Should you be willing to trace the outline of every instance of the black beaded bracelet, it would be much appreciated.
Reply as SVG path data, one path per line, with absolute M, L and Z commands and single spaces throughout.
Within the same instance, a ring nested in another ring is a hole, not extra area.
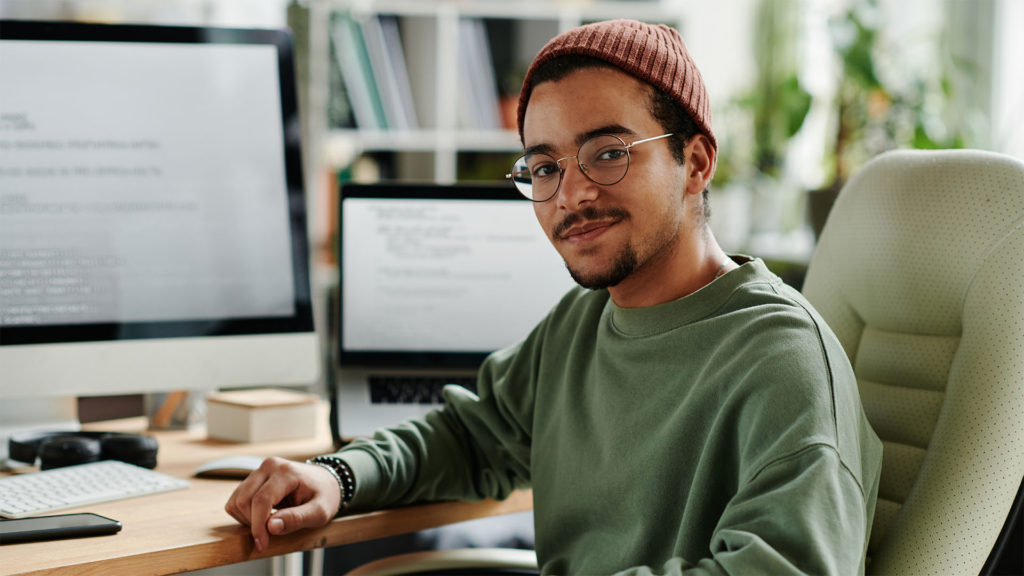
M 355 491 L 355 477 L 347 463 L 337 456 L 317 456 L 306 461 L 307 463 L 321 466 L 329 471 L 338 483 L 339 488 L 342 497 L 339 511 L 344 510 L 353 498 Z

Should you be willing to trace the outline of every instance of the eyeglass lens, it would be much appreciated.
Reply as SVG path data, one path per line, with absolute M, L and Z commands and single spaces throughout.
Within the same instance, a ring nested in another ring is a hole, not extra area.
M 600 135 L 586 141 L 580 148 L 575 158 L 582 172 L 592 181 L 601 185 L 612 185 L 623 179 L 628 169 L 629 161 L 628 147 L 620 138 L 610 135 Z M 523 155 L 513 164 L 511 179 L 518 190 L 529 199 L 536 201 L 544 201 L 554 196 L 558 189 L 564 168 L 562 162 L 567 162 L 572 156 L 556 160 L 549 155 L 541 153 Z

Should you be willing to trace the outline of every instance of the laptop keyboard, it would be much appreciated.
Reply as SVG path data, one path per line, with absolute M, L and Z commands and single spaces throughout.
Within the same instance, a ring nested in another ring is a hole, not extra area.
M 371 402 L 377 404 L 438 404 L 442 403 L 441 391 L 444 386 L 450 384 L 458 384 L 476 393 L 476 378 L 472 376 L 440 377 L 433 376 L 369 376 L 369 382 Z

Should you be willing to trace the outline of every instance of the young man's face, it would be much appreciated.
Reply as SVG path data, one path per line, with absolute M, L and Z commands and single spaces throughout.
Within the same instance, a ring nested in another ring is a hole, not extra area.
M 686 170 L 673 157 L 666 139 L 641 144 L 631 149 L 627 175 L 619 182 L 608 187 L 596 184 L 583 175 L 574 158 L 561 162 L 564 172 L 557 194 L 549 200 L 534 205 L 537 218 L 576 281 L 584 287 L 598 288 L 658 280 L 659 273 L 677 252 L 685 230 L 695 225 L 685 215 L 694 198 L 685 198 Z M 580 145 L 596 132 L 615 134 L 627 144 L 663 134 L 665 130 L 650 114 L 649 86 L 622 71 L 598 68 L 578 70 L 558 81 L 544 82 L 533 88 L 524 120 L 524 144 L 527 149 L 538 147 L 555 159 L 576 155 Z

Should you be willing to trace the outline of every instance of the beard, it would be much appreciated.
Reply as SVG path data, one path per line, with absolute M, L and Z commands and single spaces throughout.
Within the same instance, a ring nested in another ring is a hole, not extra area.
M 627 244 L 620 252 L 609 269 L 589 274 L 574 268 L 565 260 L 566 268 L 574 281 L 582 287 L 594 290 L 615 286 L 624 280 L 636 270 L 638 263 L 637 253 L 631 244 Z M 614 218 L 621 221 L 629 220 L 630 216 L 628 212 L 616 208 L 601 210 L 588 206 L 581 211 L 568 216 L 554 228 L 552 235 L 557 237 L 577 223 L 583 221 L 604 218 Z
M 626 245 L 617 256 L 611 268 L 599 272 L 588 274 L 572 268 L 567 261 L 565 262 L 567 270 L 574 281 L 583 288 L 598 290 L 616 286 L 628 277 L 637 269 L 638 259 L 636 252 L 631 245 Z
M 573 268 L 568 259 L 563 258 L 567 270 L 574 281 L 583 288 L 594 290 L 605 289 L 619 285 L 641 268 L 664 257 L 667 253 L 672 251 L 673 242 L 681 234 L 682 228 L 680 223 L 673 224 L 665 223 L 659 232 L 641 239 L 639 245 L 628 241 L 614 257 L 610 264 L 601 270 L 586 271 L 578 267 Z M 558 236 L 572 226 L 581 221 L 611 217 L 623 222 L 632 218 L 628 212 L 614 208 L 600 211 L 589 207 L 578 213 L 569 215 L 557 226 L 553 229 L 553 235 Z

